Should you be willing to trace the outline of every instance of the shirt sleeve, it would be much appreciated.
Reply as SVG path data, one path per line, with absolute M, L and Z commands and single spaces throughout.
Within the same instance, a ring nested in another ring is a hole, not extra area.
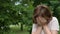
M 32 32 L 35 32 L 37 28 L 37 24 L 33 24 L 32 27 Z
M 54 17 L 51 24 L 51 30 L 55 30 L 59 31 L 59 25 L 58 21 L 56 17 Z

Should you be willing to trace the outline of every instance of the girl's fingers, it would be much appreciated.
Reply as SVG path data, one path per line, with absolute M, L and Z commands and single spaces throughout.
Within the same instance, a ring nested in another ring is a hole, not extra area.
M 41 25 L 41 23 L 39 19 L 40 18 L 36 18 L 38 26 L 39 25 Z
M 36 18 L 37 22 L 38 25 L 42 25 L 47 24 L 46 22 L 48 21 L 44 18 L 42 17 L 38 17 Z
M 45 18 L 41 17 L 39 17 L 39 19 L 41 23 L 42 24 L 46 24 L 47 20 Z

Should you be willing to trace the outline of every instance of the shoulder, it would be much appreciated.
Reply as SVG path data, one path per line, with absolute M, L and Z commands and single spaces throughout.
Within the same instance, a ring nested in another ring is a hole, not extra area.
M 52 17 L 52 18 L 57 20 L 57 17 Z
M 51 28 L 50 26 L 51 30 L 55 30 L 59 31 L 59 23 L 57 18 L 56 17 L 52 17 L 52 21 L 50 22 L 51 24 L 50 23 Z
M 32 27 L 32 31 L 35 31 L 37 27 L 37 24 L 33 23 Z
M 52 23 L 50 24 L 54 26 L 59 25 L 58 19 L 56 17 L 52 17 L 52 19 L 50 23 Z
M 33 26 L 37 26 L 37 24 L 33 23 Z
M 57 17 L 52 17 L 52 21 L 51 19 L 50 24 L 57 24 L 58 22 L 58 21 Z
M 50 21 L 58 21 L 57 17 L 52 17 L 52 20 Z

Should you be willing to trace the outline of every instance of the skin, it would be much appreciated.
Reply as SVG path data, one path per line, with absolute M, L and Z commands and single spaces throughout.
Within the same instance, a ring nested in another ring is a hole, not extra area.
M 42 26 L 38 26 L 36 31 L 34 32 L 31 33 L 33 34 L 40 34 L 42 30 Z M 38 18 L 36 18 L 38 23 L 39 24 L 40 24 Z
M 39 25 L 40 22 L 40 26 L 38 26 L 36 31 L 31 33 L 34 34 L 41 34 L 42 28 L 43 28 L 45 34 L 58 34 L 58 31 L 54 30 L 50 30 L 47 25 L 46 22 L 47 22 L 44 18 L 40 17 L 36 18 Z
M 43 28 L 39 26 L 38 28 L 37 26 L 37 30 L 34 32 L 31 33 L 33 34 L 41 34 L 42 29 Z
M 45 25 L 44 24 L 43 29 L 45 33 L 46 34 L 58 34 L 58 31 L 54 30 L 50 31 L 47 25 Z

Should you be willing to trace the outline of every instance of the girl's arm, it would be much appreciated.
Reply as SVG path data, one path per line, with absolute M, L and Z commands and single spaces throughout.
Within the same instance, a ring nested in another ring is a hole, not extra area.
M 58 34 L 58 31 L 59 31 L 59 22 L 58 22 L 58 19 L 56 17 L 53 17 L 52 21 L 50 22 L 51 23 L 51 26 L 50 29 L 48 27 L 47 25 L 45 25 L 43 26 L 44 31 L 46 34 Z M 51 30 L 50 30 L 51 29 Z
M 40 25 L 39 27 L 37 27 L 36 31 L 32 31 L 32 34 L 41 34 L 42 28 Z
M 33 24 L 32 30 L 32 34 L 40 34 L 42 30 L 42 26 L 38 26 L 38 24 L 37 24 Z M 38 23 L 40 23 L 39 18 L 36 18 L 37 22 Z
M 58 34 L 58 31 L 54 30 L 50 30 L 47 25 L 45 25 L 43 26 L 44 32 L 46 34 Z
M 44 25 L 43 28 L 45 34 L 52 34 L 50 30 L 47 25 Z

